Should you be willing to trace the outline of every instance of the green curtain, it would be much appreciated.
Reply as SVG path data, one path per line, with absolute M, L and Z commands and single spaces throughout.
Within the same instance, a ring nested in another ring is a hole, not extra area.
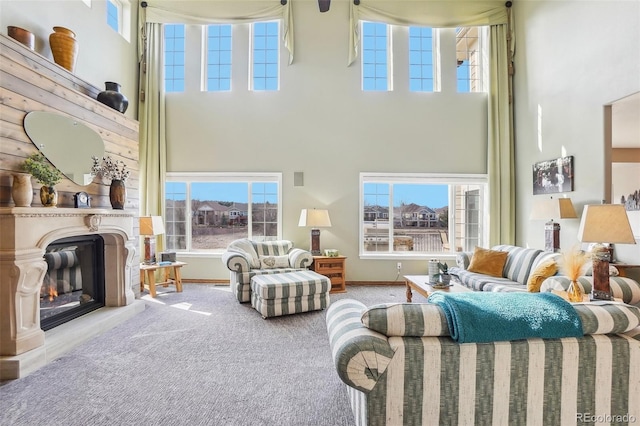
M 470 26 L 490 26 L 489 70 L 487 171 L 489 183 L 489 246 L 500 244 L 515 244 L 515 197 L 513 115 L 512 93 L 513 31 L 511 24 L 511 9 L 506 7 L 505 1 L 462 1 L 458 0 L 388 1 L 373 1 L 361 0 L 359 5 L 351 3 L 348 66 L 357 59 L 360 40 L 359 31 L 359 21 L 364 20 L 399 25 L 416 25 L 437 28 L 450 28 Z

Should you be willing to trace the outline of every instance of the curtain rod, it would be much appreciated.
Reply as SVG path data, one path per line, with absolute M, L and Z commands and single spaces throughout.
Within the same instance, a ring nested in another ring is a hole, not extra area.
M 140 5 L 141 5 L 142 8 L 146 8 L 148 5 L 149 4 L 145 1 L 142 1 Z M 280 0 L 281 5 L 283 5 L 283 6 L 287 4 L 287 0 Z M 359 1 L 358 2 L 359 4 Z

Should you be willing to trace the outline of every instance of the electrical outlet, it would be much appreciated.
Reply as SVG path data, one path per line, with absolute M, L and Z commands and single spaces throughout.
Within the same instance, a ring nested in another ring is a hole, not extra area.
M 397 262 L 397 270 L 400 271 L 402 267 L 402 263 L 401 262 Z

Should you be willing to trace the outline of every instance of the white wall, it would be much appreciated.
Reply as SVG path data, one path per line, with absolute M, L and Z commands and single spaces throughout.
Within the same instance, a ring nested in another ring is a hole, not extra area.
M 277 92 L 248 92 L 247 79 L 248 26 L 234 31 L 233 88 L 232 93 L 202 93 L 193 87 L 184 94 L 167 94 L 169 171 L 283 171 L 283 237 L 292 240 L 300 247 L 309 247 L 309 230 L 296 226 L 301 208 L 329 208 L 333 226 L 322 230 L 321 248 L 335 248 L 347 257 L 347 281 L 390 281 L 396 277 L 396 260 L 362 260 L 358 259 L 359 172 L 459 172 L 484 173 L 486 158 L 486 94 L 410 93 L 408 89 L 408 29 L 398 27 L 394 32 L 394 90 L 390 92 L 361 92 L 359 62 L 347 68 L 348 38 L 348 2 L 332 2 L 330 12 L 319 14 L 317 2 L 299 2 L 294 3 L 295 31 L 295 59 L 293 65 L 286 66 L 287 54 L 283 51 L 281 71 L 281 90 Z M 226 279 L 229 273 L 219 260 L 185 258 L 191 268 L 184 272 L 191 277 Z M 403 273 L 425 273 L 427 258 L 417 261 L 403 260 Z M 187 68 L 199 69 L 199 46 L 188 41 Z M 293 174 L 296 170 L 304 173 L 304 187 L 293 187 Z M 189 27 L 186 37 L 200 40 L 199 27 Z M 449 29 L 444 42 L 453 43 L 455 33 Z M 449 62 L 452 76 L 455 76 L 453 56 Z
M 544 223 L 528 219 L 534 198 L 544 195 L 532 196 L 532 163 L 567 155 L 574 155 L 574 191 L 565 194 L 572 199 L 579 217 L 585 204 L 598 204 L 604 197 L 604 106 L 640 90 L 640 50 L 637 45 L 640 38 L 640 2 L 633 1 L 514 1 L 517 51 L 516 58 L 515 95 L 517 198 L 517 241 L 520 246 L 544 247 Z M 561 248 L 568 249 L 577 243 L 578 219 L 561 221 Z M 639 263 L 640 257 L 633 252 L 620 259 L 628 262 Z
M 48 40 L 54 26 L 62 26 L 75 31 L 79 49 L 74 75 L 103 90 L 105 81 L 113 81 L 121 84 L 121 91 L 129 99 L 129 107 L 126 113 L 128 117 L 135 118 L 137 114 L 137 34 L 133 33 L 130 43 L 106 24 L 106 0 L 92 0 L 89 8 L 82 0 L 44 0 L 40 1 L 26 0 L 0 0 L 0 30 L 6 35 L 8 26 L 17 26 L 32 32 L 36 37 L 35 51 L 54 62 Z M 137 2 L 132 0 L 130 27 L 135 31 L 137 24 Z

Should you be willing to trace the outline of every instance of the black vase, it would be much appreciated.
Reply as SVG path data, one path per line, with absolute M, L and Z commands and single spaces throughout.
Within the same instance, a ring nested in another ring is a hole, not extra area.
M 124 114 L 128 106 L 128 100 L 120 91 L 120 84 L 113 82 L 105 82 L 106 90 L 99 93 L 96 100 Z

